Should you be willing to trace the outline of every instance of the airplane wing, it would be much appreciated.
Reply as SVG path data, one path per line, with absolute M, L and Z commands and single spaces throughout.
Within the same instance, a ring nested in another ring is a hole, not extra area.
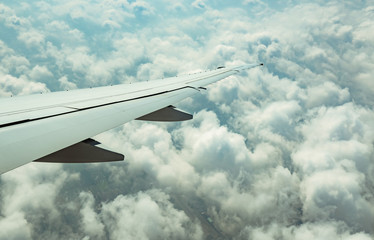
M 153 121 L 179 121 L 191 119 L 192 116 L 173 107 L 174 104 L 197 93 L 207 85 L 237 73 L 243 70 L 252 68 L 263 64 L 251 64 L 232 67 L 221 67 L 215 70 L 194 74 L 151 81 L 102 87 L 15 97 L 0 99 L 0 174 L 33 161 L 44 162 L 95 162 L 123 160 L 123 155 L 109 150 L 90 138 L 100 133 L 135 119 Z

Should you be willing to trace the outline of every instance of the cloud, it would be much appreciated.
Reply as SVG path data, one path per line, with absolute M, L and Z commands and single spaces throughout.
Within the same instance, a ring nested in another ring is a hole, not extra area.
M 308 2 L 250 1 L 219 3 L 212 1 L 171 2 L 162 0 L 149 3 L 138 1 L 109 1 L 93 3 L 78 1 L 14 5 L 10 0 L 0 5 L 0 28 L 8 34 L 0 37 L 0 95 L 6 96 L 53 90 L 62 90 L 127 82 L 142 81 L 211 69 L 223 65 L 264 62 L 265 66 L 240 74 L 208 87 L 208 91 L 182 102 L 177 106 L 195 114 L 192 121 L 170 124 L 133 121 L 96 137 L 102 142 L 126 154 L 126 163 L 79 165 L 75 166 L 29 165 L 2 176 L 1 226 L 9 231 L 2 238 L 30 238 L 50 235 L 59 238 L 186 238 L 281 239 L 371 239 L 373 235 L 374 177 L 373 80 L 373 9 L 367 2 Z M 42 225 L 45 213 L 50 224 Z
M 107 133 L 102 134 L 97 138 L 103 142 L 110 142 L 118 146 L 115 147 L 122 149 L 120 150 L 126 153 L 126 158 L 128 161 L 130 171 L 139 174 L 143 174 L 144 171 L 157 179 L 158 183 L 165 187 L 172 187 L 176 189 L 180 189 L 184 192 L 189 192 L 194 190 L 198 177 L 192 165 L 185 161 L 183 157 L 177 152 L 173 144 L 173 140 L 171 134 L 165 129 L 165 125 L 159 126 L 147 123 L 137 122 L 131 122 L 124 125 L 122 129 L 114 135 Z M 144 136 L 148 136 L 151 131 L 152 133 L 151 137 L 144 138 Z
M 16 16 L 15 11 L 6 5 L 2 4 L 0 4 L 0 10 L 1 12 L 0 19 L 4 21 L 4 24 L 5 26 L 10 28 L 19 29 L 20 27 L 24 27 L 29 26 L 30 22 L 25 18 Z
M 24 214 L 17 212 L 5 218 L 2 217 L 0 220 L 0 226 L 2 230 L 0 234 L 0 239 L 30 239 L 31 237 L 31 231 L 30 226 L 25 219 L 25 218 Z
M 17 95 L 25 95 L 35 93 L 45 92 L 49 92 L 49 91 L 45 84 L 37 82 L 32 82 L 28 81 L 28 79 L 23 76 L 19 78 L 17 78 L 7 74 L 3 76 L 0 72 L 0 80 L 1 92 L 0 90 L 1 95 L 7 97 Z
M 101 222 L 98 215 L 96 213 L 93 208 L 94 206 L 94 198 L 92 194 L 90 193 L 85 192 L 81 192 L 79 195 L 79 199 L 80 198 L 82 203 L 82 207 L 80 210 L 80 212 L 82 216 L 82 221 L 84 232 L 88 234 L 91 237 L 98 238 L 102 238 L 104 235 L 104 226 Z
M 2 71 L 8 73 L 12 73 L 12 75 L 20 75 L 26 73 L 27 73 L 30 63 L 25 57 L 11 54 L 8 56 L 3 56 L 3 58 L 1 62 L 4 68 Z
M 195 0 L 192 4 L 192 6 L 199 9 L 203 9 L 207 7 L 205 3 L 204 4 L 204 0 Z
M 280 238 L 295 239 L 333 239 L 337 238 L 350 240 L 351 239 L 362 239 L 366 240 L 372 238 L 363 232 L 352 234 L 348 231 L 344 225 L 338 222 L 331 222 L 327 224 L 325 223 L 314 223 L 306 224 L 299 226 L 294 226 L 283 229 L 279 231 L 279 225 L 272 225 L 266 229 L 262 228 L 252 228 L 248 227 L 245 231 L 249 234 L 250 238 L 255 239 L 275 239 Z
M 153 238 L 162 239 L 202 239 L 202 231 L 199 225 L 190 221 L 184 212 L 175 209 L 169 201 L 168 196 L 157 190 L 153 190 L 145 193 L 140 192 L 135 196 L 124 196 L 120 195 L 110 203 L 103 204 L 102 209 L 102 217 L 108 229 L 110 239 L 149 239 Z
M 67 181 L 69 176 L 61 169 L 61 165 L 54 164 L 48 164 L 42 167 L 40 164 L 29 164 L 29 165 L 21 167 L 11 172 L 11 174 L 3 174 L 1 177 L 1 193 L 2 197 L 1 208 L 1 216 L 0 224 L 4 230 L 0 233 L 0 238 L 23 238 L 28 239 L 33 237 L 36 231 L 35 225 L 41 224 L 46 221 L 51 223 L 44 225 L 44 229 L 53 228 L 58 225 L 59 213 L 56 201 L 60 190 Z
M 0 67 L 0 85 L 1 87 L 0 92 L 1 96 L 22 95 L 34 93 L 38 92 L 45 92 L 49 91 L 44 83 L 36 82 L 31 82 L 27 75 L 30 74 L 30 61 L 26 57 L 16 54 L 14 50 L 8 46 L 2 41 L 0 39 L 0 51 L 1 61 L 2 67 Z M 34 76 L 36 76 L 44 73 L 50 76 L 51 73 L 46 69 L 38 66 L 34 70 L 31 74 Z
M 343 221 L 353 229 L 360 231 L 364 230 L 369 233 L 373 224 L 372 217 L 374 213 L 372 210 L 370 201 L 367 201 L 361 194 L 364 177 L 363 176 L 355 173 L 350 173 L 343 169 L 334 169 L 321 172 L 319 172 L 305 179 L 301 185 L 302 189 L 301 189 L 304 200 L 304 204 L 303 208 L 304 218 L 311 221 L 330 218 Z M 352 167 L 347 164 L 347 167 Z
M 36 65 L 31 71 L 30 74 L 30 78 L 35 81 L 44 81 L 48 80 L 48 79 L 53 77 L 52 73 L 49 71 L 47 67 L 43 66 Z
M 45 37 L 40 33 L 36 31 L 30 31 L 28 32 L 21 32 L 18 37 L 18 41 L 19 40 L 25 43 L 25 45 L 29 48 L 42 48 L 45 41 Z
M 276 222 L 284 225 L 295 224 L 300 221 L 299 217 L 298 208 L 302 205 L 298 196 L 298 178 L 287 170 L 281 167 L 277 167 L 268 173 L 262 174 L 252 177 L 243 170 L 236 180 L 230 180 L 226 174 L 222 173 L 216 173 L 203 178 L 202 182 L 198 190 L 200 196 L 210 204 L 209 213 L 212 217 L 217 225 L 227 234 L 234 236 L 243 229 L 246 225 L 255 226 L 261 226 Z M 251 184 L 249 190 L 247 184 Z
M 68 80 L 66 76 L 61 77 L 59 80 L 58 80 L 60 84 L 60 88 L 63 89 L 69 90 L 73 89 L 77 89 L 77 88 L 76 84 L 69 81 Z
M 214 113 L 202 111 L 195 115 L 195 118 L 191 124 L 187 123 L 177 134 L 182 135 L 181 140 L 183 143 L 183 152 L 184 158 L 188 161 L 197 169 L 203 170 L 204 169 L 209 170 L 216 169 L 237 170 L 236 165 L 245 165 L 249 160 L 250 155 L 245 143 L 243 136 L 231 132 L 225 127 L 219 125 L 219 121 Z M 204 158 L 204 162 L 200 160 Z
M 371 208 L 373 196 L 362 195 L 362 192 L 366 192 L 366 181 L 372 182 L 370 175 L 371 164 L 370 164 L 373 154 L 373 149 L 371 145 L 373 137 L 372 133 L 370 129 L 372 124 L 368 122 L 364 123 L 359 120 L 368 114 L 374 114 L 349 103 L 335 108 L 327 109 L 320 109 L 318 115 L 311 122 L 304 125 L 303 132 L 306 138 L 304 143 L 300 145 L 300 148 L 294 152 L 293 159 L 297 167 L 303 172 L 302 193 L 304 199 L 304 214 L 307 219 L 326 219 L 331 218 L 344 221 L 354 229 L 363 229 L 369 233 L 373 223 L 371 219 L 373 215 Z
M 369 166 L 373 150 L 371 146 L 371 142 L 373 138 L 371 117 L 374 113 L 363 108 L 356 106 L 351 103 L 333 108 L 320 108 L 316 117 L 309 122 L 302 126 L 302 130 L 305 140 L 294 153 L 294 162 L 299 165 L 305 174 L 309 174 L 317 170 L 332 169 L 327 166 L 333 167 L 342 160 L 349 160 L 353 162 L 358 170 L 365 173 Z M 311 151 L 307 153 L 303 151 Z

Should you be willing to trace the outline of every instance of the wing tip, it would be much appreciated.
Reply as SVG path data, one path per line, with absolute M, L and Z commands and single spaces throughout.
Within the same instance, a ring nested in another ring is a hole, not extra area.
M 231 69 L 239 72 L 241 71 L 250 69 L 256 67 L 260 66 L 264 66 L 264 63 L 255 63 L 251 64 L 245 64 L 237 66 L 233 66 Z

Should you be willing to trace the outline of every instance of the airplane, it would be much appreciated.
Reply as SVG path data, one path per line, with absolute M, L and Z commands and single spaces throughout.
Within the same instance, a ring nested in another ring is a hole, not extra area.
M 205 86 L 247 69 L 263 65 L 262 63 L 227 67 L 219 67 L 214 70 L 193 74 L 150 81 L 93 88 L 12 97 L 0 99 L 0 175 L 28 163 L 36 162 L 77 163 L 121 161 L 125 155 L 109 150 L 91 137 L 132 120 L 159 121 L 182 121 L 192 119 L 192 115 L 177 109 L 172 105 L 205 89 Z

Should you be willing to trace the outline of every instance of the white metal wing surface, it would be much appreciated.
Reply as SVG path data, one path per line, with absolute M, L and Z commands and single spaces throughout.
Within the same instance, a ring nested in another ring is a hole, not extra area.
M 186 120 L 191 118 L 189 114 L 176 110 L 172 105 L 184 99 L 197 93 L 207 85 L 237 73 L 242 70 L 257 66 L 261 64 L 250 64 L 241 66 L 222 68 L 206 72 L 145 82 L 87 89 L 41 94 L 0 99 L 0 174 L 33 161 L 60 162 L 86 162 L 117 161 L 123 159 L 123 155 L 101 148 L 98 143 L 89 139 L 91 137 L 134 119 L 160 121 L 171 121 Z M 98 156 L 96 160 L 93 156 Z

